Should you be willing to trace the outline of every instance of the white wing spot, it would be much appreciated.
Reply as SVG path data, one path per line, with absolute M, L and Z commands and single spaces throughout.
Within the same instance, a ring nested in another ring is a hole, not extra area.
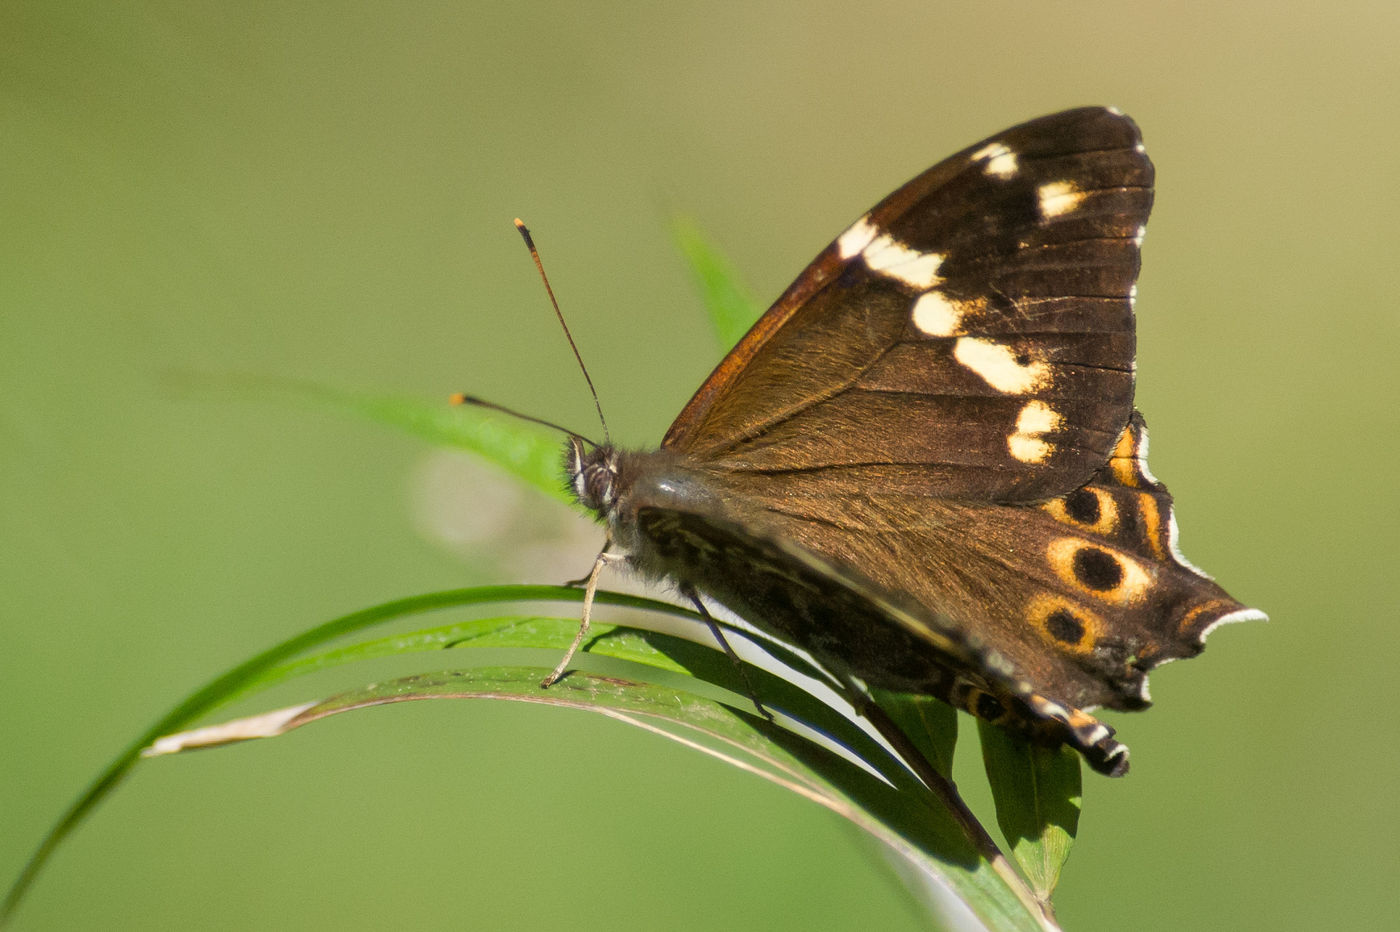
M 838 251 L 842 259 L 850 259 L 864 251 L 878 233 L 878 229 L 869 222 L 868 216 L 863 216 L 837 238 Z
M 985 161 L 984 172 L 989 175 L 1004 179 L 1015 176 L 1019 170 L 1017 156 L 1011 149 L 1002 143 L 992 142 L 971 155 L 972 161 Z
M 937 273 L 945 257 L 938 253 L 924 253 L 910 248 L 888 234 L 883 234 L 867 215 L 862 217 L 837 238 L 836 247 L 841 258 L 847 260 L 860 255 L 870 270 L 901 282 L 919 290 L 927 290 L 943 282 Z
M 1022 363 L 1012 347 L 983 338 L 959 337 L 954 346 L 954 357 L 961 364 L 974 372 L 997 391 L 1010 394 L 1021 394 L 1046 386 L 1050 380 L 1050 368 L 1045 362 L 1032 360 Z
M 1034 436 L 1022 434 L 1012 434 L 1008 440 L 1008 447 L 1012 456 L 1019 461 L 1032 464 L 1040 464 L 1045 462 L 1054 450 L 1049 442 Z
M 1032 400 L 1023 407 L 1017 419 L 1016 432 L 1008 436 L 1008 447 L 1013 457 L 1023 462 L 1036 464 L 1045 462 L 1053 451 L 1053 445 L 1041 436 L 1059 428 L 1063 421 L 1062 416 L 1042 400 Z
M 1052 219 L 1072 212 L 1078 208 L 1087 195 L 1073 183 L 1068 181 L 1059 181 L 1044 184 L 1038 189 L 1040 215 L 1045 219 Z
M 1043 401 L 1034 400 L 1027 403 L 1019 414 L 1016 426 L 1017 432 L 1028 433 L 1045 433 L 1058 429 L 1063 420 L 1061 415 Z
M 933 337 L 949 337 L 958 335 L 963 317 L 967 310 L 966 304 L 951 300 L 941 291 L 935 289 L 920 295 L 913 306 L 912 323 L 923 334 Z
M 945 257 L 938 253 L 923 253 L 912 249 L 888 235 L 880 235 L 867 245 L 861 254 L 871 270 L 921 290 L 927 290 L 943 281 L 937 274 Z

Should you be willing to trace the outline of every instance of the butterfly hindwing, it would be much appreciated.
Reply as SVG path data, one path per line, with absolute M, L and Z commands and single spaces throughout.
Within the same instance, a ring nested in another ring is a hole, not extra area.
M 1103 773 L 1123 773 L 1128 752 L 1089 711 L 1095 708 L 1139 709 L 1148 705 L 1147 672 L 1161 663 L 1199 653 L 1209 630 L 1220 623 L 1264 617 L 1238 602 L 1178 553 L 1171 496 L 1146 468 L 1146 424 L 1135 412 L 1105 465 L 1081 488 L 1036 506 L 949 502 L 905 495 L 876 486 L 848 495 L 837 508 L 821 497 L 747 498 L 742 525 L 718 508 L 643 507 L 637 520 L 658 575 L 703 580 L 702 588 L 746 618 L 759 619 L 770 632 L 803 646 L 837 670 L 882 688 L 931 695 L 1040 741 L 1070 744 Z M 716 479 L 717 502 L 739 494 Z

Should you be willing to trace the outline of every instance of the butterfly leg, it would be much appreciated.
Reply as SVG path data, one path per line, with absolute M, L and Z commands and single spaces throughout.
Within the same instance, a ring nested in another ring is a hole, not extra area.
M 727 640 L 721 629 L 710 614 L 696 589 L 688 584 L 681 584 L 679 592 L 695 606 L 711 633 L 738 671 L 744 682 L 748 696 L 760 714 L 771 722 L 775 719 L 758 697 L 744 664 Z
M 598 555 L 590 572 L 583 581 L 586 585 L 579 629 L 572 643 L 564 656 L 548 676 L 541 681 L 541 688 L 547 688 L 559 680 L 565 673 L 572 659 L 578 651 L 590 628 L 591 622 L 591 611 L 597 588 L 598 578 L 603 568 L 610 563 L 625 560 L 623 556 L 607 552 L 606 546 Z

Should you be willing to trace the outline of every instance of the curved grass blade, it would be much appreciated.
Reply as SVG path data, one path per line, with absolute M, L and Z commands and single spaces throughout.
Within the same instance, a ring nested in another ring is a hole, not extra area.
M 69 807 L 40 843 L 0 903 L 0 925 L 7 920 L 55 849 L 125 777 L 146 747 L 159 737 L 182 729 L 199 717 L 227 704 L 257 686 L 259 678 L 291 658 L 337 639 L 401 617 L 456 607 L 514 601 L 580 601 L 583 593 L 567 587 L 515 585 L 453 590 L 392 601 L 337 618 L 309 630 L 251 658 L 190 694 L 126 747 Z M 668 603 L 610 592 L 597 593 L 599 603 L 689 616 L 688 610 Z
M 971 838 L 962 819 L 951 814 L 960 802 L 941 799 L 916 782 L 905 768 L 865 732 L 791 684 L 761 671 L 750 671 L 753 683 L 790 731 L 748 713 L 747 682 L 712 645 L 702 647 L 662 634 L 603 627 L 579 660 L 580 668 L 547 693 L 538 688 L 538 679 L 552 663 L 576 626 L 575 618 L 510 617 L 459 622 L 419 632 L 308 653 L 330 641 L 393 618 L 456 606 L 514 600 L 579 599 L 578 590 L 543 586 L 511 586 L 456 591 L 398 601 L 331 621 L 256 657 L 196 692 L 123 753 L 75 804 L 45 840 L 3 906 L 8 915 L 51 851 L 129 771 L 141 749 L 212 709 L 247 693 L 331 665 L 399 653 L 472 646 L 458 653 L 500 670 L 503 660 L 514 670 L 520 699 L 552 703 L 586 683 L 591 696 L 596 678 L 617 685 L 644 683 L 644 691 L 662 690 L 673 707 L 678 696 L 702 703 L 708 711 L 701 725 L 715 722 L 714 710 L 729 706 L 724 721 L 741 723 L 747 735 L 758 727 L 762 741 L 802 759 L 812 759 L 819 775 L 842 787 L 846 769 L 858 771 L 864 781 L 883 789 L 853 794 L 844 802 L 799 785 L 792 788 L 845 814 L 887 843 L 918 878 L 917 892 L 953 890 L 960 899 L 974 898 L 977 912 L 1001 928 L 1041 927 L 1033 902 L 1006 869 L 994 847 Z M 242 734 L 226 729 L 185 736 L 190 746 L 277 733 L 306 715 L 309 705 L 241 721 Z M 690 611 L 667 603 L 611 593 L 599 593 L 599 603 L 650 609 L 648 618 L 681 620 L 692 634 L 701 630 Z M 864 814 L 851 815 L 851 798 L 865 808 Z M 924 814 L 911 822 L 909 812 L 937 811 L 937 818 Z M 931 874 L 925 861 L 944 865 Z M 522 653 L 518 645 L 544 645 Z M 179 741 L 153 750 L 179 749 Z M 676 739 L 695 745 L 695 735 Z M 455 671 L 455 682 L 472 673 Z M 763 770 L 750 760 L 744 769 Z M 841 761 L 834 770 L 824 762 Z
M 172 750 L 206 745 L 223 739 L 277 736 L 326 717 L 368 707 L 423 699 L 482 698 L 529 702 L 595 712 L 672 739 L 784 787 L 841 815 L 881 842 L 907 872 L 917 876 L 926 890 L 952 896 L 991 929 L 1053 929 L 1019 894 L 968 839 L 961 826 L 931 794 L 896 786 L 842 756 L 797 736 L 756 715 L 740 713 L 712 699 L 648 681 L 652 668 L 634 662 L 581 654 L 583 667 L 606 663 L 605 672 L 578 669 L 546 691 L 537 685 L 555 655 L 550 654 L 537 665 L 489 666 L 406 677 L 341 693 L 328 699 L 229 723 L 222 734 L 172 736 L 163 742 Z
M 1080 756 L 1065 748 L 1039 747 L 1005 730 L 978 720 L 984 764 L 993 796 L 998 824 L 1011 849 L 1011 853 L 1040 901 L 1047 906 L 1074 841 L 1082 800 Z
M 743 287 L 737 274 L 729 261 L 690 217 L 678 215 L 671 220 L 672 238 L 684 257 L 700 292 L 700 296 L 715 329 L 722 350 L 726 351 L 738 342 L 758 318 L 761 310 Z
M 878 707 L 883 709 L 908 737 L 941 776 L 951 779 L 954 750 L 958 734 L 958 713 L 953 707 L 932 697 L 878 690 L 871 690 Z
M 435 445 L 461 449 L 472 453 L 543 494 L 571 505 L 574 501 L 564 482 L 562 468 L 562 444 L 560 436 L 538 425 L 477 407 L 450 404 L 447 395 L 436 401 L 377 395 L 339 390 L 308 381 L 261 375 L 176 373 L 169 377 L 180 388 L 220 389 L 254 397 L 275 392 L 323 407 L 335 408 L 355 416 L 399 429 Z
M 390 426 L 402 428 L 430 442 L 470 451 L 547 496 L 572 505 L 574 501 L 563 480 L 562 467 L 563 445 L 559 435 L 527 422 L 467 406 L 455 405 L 449 408 L 440 403 L 429 403 L 414 399 L 370 396 L 321 390 L 321 396 L 354 413 Z
M 689 691 L 748 714 L 754 708 L 747 691 L 751 684 L 760 690 L 765 705 L 779 714 L 785 725 L 817 740 L 827 739 L 876 772 L 893 785 L 913 787 L 916 783 L 911 772 L 865 731 L 861 724 L 784 679 L 760 667 L 742 675 L 721 652 L 697 617 L 679 618 L 679 625 L 652 615 L 638 621 L 644 628 L 596 624 L 586 650 L 574 667 L 604 674 L 612 672 L 604 665 L 609 658 L 633 664 L 630 674 L 636 680 L 635 670 L 645 664 L 649 683 Z M 431 651 L 454 650 L 457 662 L 474 666 L 512 664 L 549 669 L 557 661 L 577 630 L 578 619 L 531 616 L 509 616 L 468 620 L 409 633 L 355 643 L 287 660 L 250 677 L 242 686 L 241 695 L 263 690 L 296 677 L 356 662 Z M 276 723 L 251 719 L 228 730 L 197 729 L 173 740 L 166 736 L 142 753 L 149 756 L 262 736 L 261 730 Z
M 341 391 L 309 383 L 287 382 L 282 386 L 313 400 L 336 407 L 355 415 L 403 430 L 435 445 L 459 448 L 473 453 L 539 492 L 570 505 L 575 501 L 564 483 L 562 468 L 562 442 L 560 436 L 534 424 L 471 406 L 449 405 L 446 398 L 435 402 Z

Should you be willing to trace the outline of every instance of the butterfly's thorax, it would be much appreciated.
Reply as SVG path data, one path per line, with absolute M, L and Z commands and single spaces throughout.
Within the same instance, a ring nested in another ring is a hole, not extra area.
M 566 451 L 566 472 L 579 503 L 591 511 L 607 526 L 611 550 L 628 556 L 631 564 L 646 575 L 658 579 L 671 576 L 690 583 L 659 560 L 637 530 L 638 507 L 646 506 L 712 514 L 720 508 L 718 496 L 697 471 L 687 467 L 683 456 L 668 450 L 644 451 L 620 450 L 605 444 L 586 451 L 577 440 L 571 440 Z

